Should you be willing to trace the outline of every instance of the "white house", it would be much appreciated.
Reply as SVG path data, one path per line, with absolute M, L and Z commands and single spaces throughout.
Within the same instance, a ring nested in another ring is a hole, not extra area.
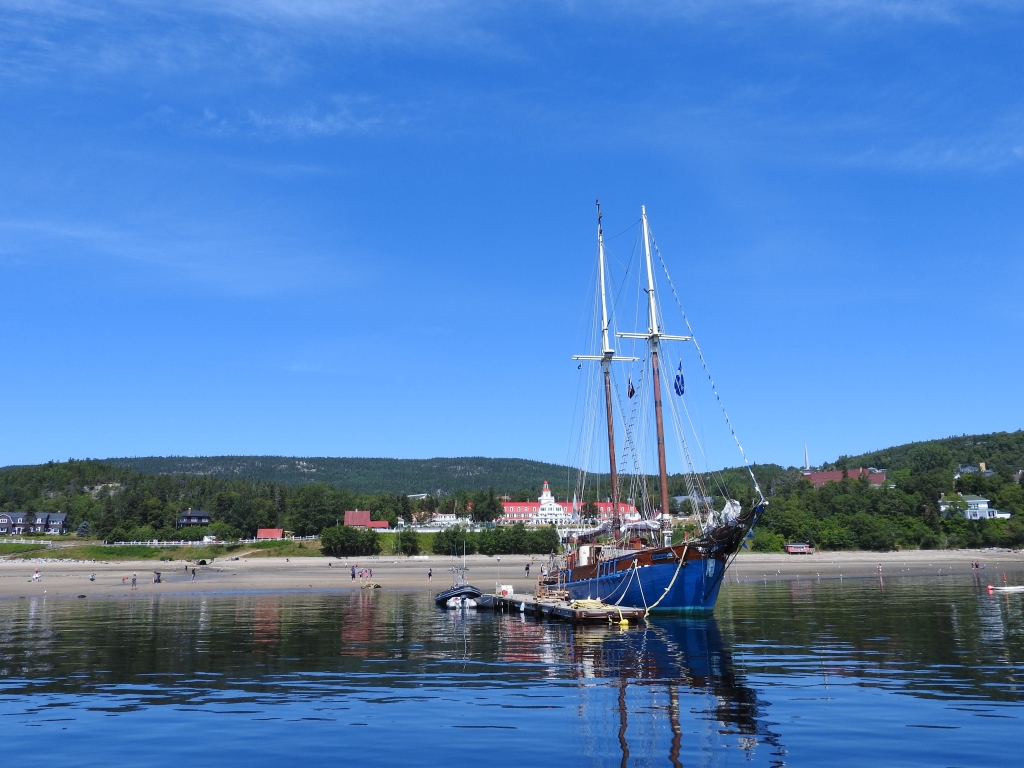
M 549 484 L 545 481 L 543 486 L 542 493 L 538 500 L 539 504 L 534 520 L 534 524 L 540 526 L 553 525 L 557 526 L 571 524 L 573 515 L 562 505 L 556 502 L 549 488 Z
M 967 509 L 963 513 L 965 518 L 972 520 L 995 519 L 1007 519 L 1011 517 L 1010 513 L 997 510 L 989 507 L 990 500 L 979 496 L 969 494 L 965 494 L 961 497 L 967 505 Z M 944 514 L 949 510 L 950 502 L 943 496 L 939 501 L 940 512 Z

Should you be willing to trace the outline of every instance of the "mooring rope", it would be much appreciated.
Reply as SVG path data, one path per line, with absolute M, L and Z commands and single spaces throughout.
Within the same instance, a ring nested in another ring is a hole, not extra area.
M 678 563 L 677 568 L 670 582 L 663 593 L 653 605 L 647 608 L 645 600 L 645 621 L 652 610 L 658 606 L 671 590 L 685 562 L 685 557 L 688 550 L 688 544 L 686 544 Z

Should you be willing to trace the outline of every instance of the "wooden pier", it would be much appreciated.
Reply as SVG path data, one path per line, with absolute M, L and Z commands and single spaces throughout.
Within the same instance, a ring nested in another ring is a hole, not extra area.
M 644 620 L 645 610 L 638 608 L 617 606 L 605 604 L 595 600 L 569 601 L 553 598 L 538 598 L 530 594 L 511 595 L 486 594 L 477 599 L 478 606 L 506 613 L 523 613 L 533 616 L 538 620 L 551 619 L 579 623 L 588 623 L 635 624 Z

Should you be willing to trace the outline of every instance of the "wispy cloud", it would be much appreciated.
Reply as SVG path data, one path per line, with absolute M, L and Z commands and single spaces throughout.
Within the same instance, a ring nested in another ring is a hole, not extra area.
M 5 23 L 0 30 L 0 60 L 8 77 L 46 74 L 66 66 L 85 67 L 94 72 L 147 74 L 141 65 L 170 72 L 238 65 L 256 68 L 249 75 L 270 76 L 286 74 L 304 65 L 294 57 L 294 48 L 343 41 L 347 44 L 400 47 L 423 45 L 451 50 L 472 50 L 482 56 L 507 55 L 518 49 L 517 22 L 530 19 L 571 19 L 588 25 L 619 24 L 623 19 L 735 26 L 758 22 L 764 14 L 834 21 L 890 19 L 901 22 L 957 23 L 976 11 L 1022 14 L 1021 4 L 1008 0 L 658 0 L 639 4 L 628 0 L 595 0 L 584 4 L 575 0 L 225 0 L 110 0 L 98 3 L 79 0 L 0 0 Z
M 272 138 L 283 136 L 295 138 L 312 137 L 326 137 L 349 133 L 375 133 L 386 127 L 392 130 L 407 121 L 411 110 L 382 108 L 376 99 L 370 97 L 356 98 L 334 97 L 326 107 L 311 105 L 301 109 L 270 114 L 264 111 L 249 110 L 244 128 L 251 128 L 261 135 Z
M 251 234 L 240 233 L 235 238 L 224 232 L 207 236 L 197 233 L 145 233 L 66 221 L 40 220 L 0 220 L 0 253 L 9 268 L 38 267 L 53 260 L 70 263 L 113 261 L 142 268 L 135 277 L 122 273 L 122 278 L 157 284 L 184 284 L 221 294 L 248 296 L 262 296 L 338 289 L 366 277 L 365 260 L 343 259 L 302 247 L 295 243 L 265 242 Z

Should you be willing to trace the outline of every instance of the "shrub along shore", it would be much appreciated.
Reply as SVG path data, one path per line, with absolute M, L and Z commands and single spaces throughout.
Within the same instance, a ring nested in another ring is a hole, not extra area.
M 284 528 L 300 535 L 321 535 L 326 552 L 337 555 L 478 552 L 483 554 L 546 553 L 558 548 L 556 532 L 511 526 L 473 533 L 458 528 L 434 535 L 405 531 L 384 536 L 338 527 L 347 509 L 368 509 L 375 520 L 422 522 L 439 510 L 487 524 L 503 511 L 494 489 L 412 499 L 405 494 L 360 494 L 319 481 L 294 486 L 256 477 L 244 479 L 199 475 L 146 474 L 91 459 L 0 469 L 0 510 L 32 512 L 67 512 L 70 529 L 82 538 L 111 541 L 200 540 L 210 534 L 223 541 L 253 537 L 258 528 Z M 755 464 L 752 469 L 769 502 L 750 544 L 755 551 L 778 552 L 786 542 L 804 541 L 821 550 L 947 549 L 1024 546 L 1024 431 L 957 437 L 900 446 L 857 457 L 844 457 L 819 469 L 851 471 L 850 477 L 816 488 L 795 468 Z M 722 509 L 726 499 L 733 498 L 748 507 L 754 499 L 747 468 L 734 468 L 706 475 L 703 482 L 715 509 Z M 968 520 L 962 514 L 967 493 L 990 499 L 990 507 L 1011 513 L 1010 519 Z M 672 476 L 668 487 L 676 513 L 690 513 L 683 476 Z M 188 508 L 209 512 L 210 526 L 177 528 L 179 517 Z M 876 488 L 852 470 L 883 466 L 887 471 L 885 482 Z M 537 489 L 500 488 L 513 499 L 536 498 Z M 170 551 L 153 557 L 176 557 Z

